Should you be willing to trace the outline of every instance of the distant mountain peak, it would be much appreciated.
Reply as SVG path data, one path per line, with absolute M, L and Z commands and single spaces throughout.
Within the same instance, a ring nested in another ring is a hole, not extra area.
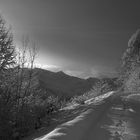
M 68 75 L 66 74 L 62 71 L 59 71 L 55 73 L 62 75 Z

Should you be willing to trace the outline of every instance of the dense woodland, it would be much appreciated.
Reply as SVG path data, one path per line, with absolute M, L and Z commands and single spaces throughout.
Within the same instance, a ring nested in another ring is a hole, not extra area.
M 140 31 L 137 31 L 132 37 L 129 42 L 128 47 L 122 58 L 122 63 L 120 71 L 120 76 L 118 81 L 117 78 L 111 79 L 108 78 L 99 80 L 92 88 L 90 91 L 84 94 L 75 96 L 68 99 L 64 97 L 59 98 L 58 96 L 48 94 L 46 89 L 41 88 L 36 85 L 34 77 L 35 77 L 34 68 L 34 61 L 36 57 L 37 52 L 37 48 L 36 43 L 30 42 L 28 38 L 23 38 L 22 42 L 22 51 L 17 50 L 15 45 L 14 45 L 12 32 L 6 25 L 5 21 L 1 15 L 0 20 L 0 139 L 5 140 L 15 140 L 27 135 L 36 129 L 40 128 L 42 124 L 42 120 L 44 117 L 48 117 L 48 126 L 51 119 L 50 115 L 54 112 L 58 111 L 61 107 L 65 106 L 69 102 L 73 102 L 84 103 L 84 101 L 88 99 L 107 92 L 111 90 L 117 90 L 118 88 L 122 88 L 126 91 L 132 92 L 133 91 L 139 91 L 139 80 L 140 76 L 139 72 L 140 66 L 139 68 L 140 58 L 139 52 L 140 42 Z
M 33 66 L 36 55 L 36 47 L 34 43 L 33 42 L 31 47 L 29 47 L 29 40 L 24 38 L 23 39 L 23 46 L 22 51 L 17 51 L 13 41 L 13 36 L 10 29 L 9 30 L 6 26 L 5 20 L 1 17 L 0 18 L 0 139 L 6 140 L 11 139 L 18 139 L 18 138 L 26 135 L 33 130 L 39 128 L 41 125 L 41 120 L 44 116 L 48 115 L 48 116 L 59 107 L 58 101 L 57 97 L 52 97 L 52 96 L 45 98 L 42 95 L 46 94 L 45 91 L 38 89 L 35 85 L 31 84 L 32 82 L 33 72 Z M 25 65 L 27 66 L 28 64 L 28 72 L 26 72 Z

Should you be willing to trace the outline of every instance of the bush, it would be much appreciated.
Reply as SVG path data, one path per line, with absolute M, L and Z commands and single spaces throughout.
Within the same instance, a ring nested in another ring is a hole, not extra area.
M 43 118 L 46 117 L 48 118 L 48 125 L 51 120 L 51 117 L 47 117 L 47 116 L 51 116 L 53 112 L 57 111 L 60 107 L 60 105 L 59 101 L 57 97 L 50 96 L 46 96 L 46 98 L 42 98 L 42 96 L 47 93 L 46 92 L 35 89 L 30 89 L 30 91 L 26 96 L 22 96 L 18 94 L 16 89 L 15 86 L 8 85 L 9 81 L 6 81 L 7 84 L 1 84 L 0 93 L 0 138 L 3 139 L 15 139 L 18 137 L 22 137 L 27 135 L 34 130 L 40 128 L 42 124 Z M 23 94 L 25 89 L 26 91 L 26 88 L 21 90 Z
M 84 104 L 86 99 L 88 99 L 83 95 L 79 96 L 74 96 L 76 97 L 72 98 L 72 101 L 73 103 Z
M 106 93 L 112 90 L 116 90 L 117 87 L 115 83 L 116 82 L 113 78 L 113 81 L 112 79 L 108 79 L 106 80 L 102 79 L 101 81 L 96 83 L 89 92 L 87 92 L 82 95 L 73 97 L 71 100 L 71 104 L 77 103 L 80 104 L 84 104 L 86 100 L 97 97 L 98 96 Z

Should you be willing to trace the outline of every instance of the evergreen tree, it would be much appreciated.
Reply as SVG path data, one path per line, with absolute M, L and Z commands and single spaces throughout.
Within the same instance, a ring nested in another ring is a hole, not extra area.
M 6 23 L 4 19 L 3 20 L 2 16 L 0 16 L 0 71 L 5 70 L 14 64 L 15 64 L 15 46 L 13 44 L 13 36 L 9 29 L 6 27 Z

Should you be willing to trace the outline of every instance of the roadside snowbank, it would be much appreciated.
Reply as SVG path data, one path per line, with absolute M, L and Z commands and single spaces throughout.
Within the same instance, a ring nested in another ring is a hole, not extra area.
M 93 106 L 93 109 L 90 109 L 83 113 L 79 116 L 72 120 L 58 126 L 58 127 L 48 134 L 43 136 L 39 138 L 33 139 L 36 140 L 81 140 L 85 133 L 86 132 L 87 132 L 91 125 L 96 126 L 97 123 L 100 118 L 105 112 L 108 108 L 110 104 L 109 103 L 104 101 L 106 99 L 113 94 L 113 90 L 112 92 L 106 93 L 106 94 L 95 98 L 94 101 L 98 102 L 98 105 Z M 91 100 L 88 100 L 87 103 L 91 103 Z

